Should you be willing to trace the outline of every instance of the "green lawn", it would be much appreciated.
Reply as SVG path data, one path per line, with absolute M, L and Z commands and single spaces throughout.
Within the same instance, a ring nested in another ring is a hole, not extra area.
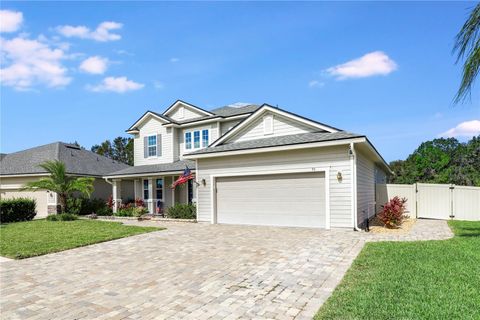
M 331 296 L 318 312 L 314 319 L 480 319 L 480 222 L 449 221 L 449 225 L 455 233 L 455 238 L 441 241 L 397 242 L 388 242 L 368 243 L 356 259 L 340 284 Z
M 110 222 L 89 220 L 59 221 L 33 220 L 35 221 L 13 223 L 0 225 L 0 255 L 6 257 L 18 259 L 26 258 L 83 246 L 144 233 L 161 230 L 160 228 L 150 227 L 127 226 L 117 222 Z

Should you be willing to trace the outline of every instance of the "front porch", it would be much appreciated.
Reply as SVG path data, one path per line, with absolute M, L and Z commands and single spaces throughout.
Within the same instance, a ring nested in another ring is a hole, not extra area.
M 175 180 L 182 174 L 180 173 L 173 175 L 153 175 L 137 177 L 128 177 L 112 179 L 112 196 L 114 201 L 113 212 L 116 213 L 122 204 L 126 204 L 134 202 L 139 199 L 143 200 L 144 204 L 150 214 L 163 216 L 166 209 L 178 203 L 185 204 L 196 203 L 196 185 L 194 180 L 190 180 L 186 183 L 178 186 L 174 189 L 170 187 Z

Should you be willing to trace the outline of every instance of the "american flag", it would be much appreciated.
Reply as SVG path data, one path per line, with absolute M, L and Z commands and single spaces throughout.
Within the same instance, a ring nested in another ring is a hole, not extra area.
M 186 183 L 187 181 L 192 179 L 194 178 L 193 174 L 187 165 L 183 173 L 171 186 L 172 189 L 175 189 L 176 186 L 179 185 Z

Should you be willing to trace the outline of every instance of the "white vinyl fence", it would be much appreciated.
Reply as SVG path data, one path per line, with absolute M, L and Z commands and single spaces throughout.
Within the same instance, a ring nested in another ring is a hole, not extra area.
M 418 183 L 411 185 L 389 184 L 376 184 L 376 191 L 377 212 L 381 211 L 381 206 L 390 199 L 396 196 L 407 198 L 407 214 L 412 217 L 438 219 L 475 220 L 480 220 L 480 187 L 459 186 L 446 184 L 434 184 Z

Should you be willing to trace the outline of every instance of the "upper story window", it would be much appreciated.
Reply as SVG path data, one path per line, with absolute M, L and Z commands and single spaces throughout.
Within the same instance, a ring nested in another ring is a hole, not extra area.
M 200 148 L 200 131 L 194 131 L 194 147 L 195 149 Z
M 186 132 L 185 135 L 185 148 L 187 149 L 191 149 L 192 147 L 192 133 L 190 132 Z
M 202 131 L 202 147 L 204 147 L 204 148 L 208 146 L 209 142 L 209 130 L 205 129 L 203 130 Z
M 148 157 L 157 156 L 157 136 L 155 135 L 151 135 L 153 136 L 148 136 Z
M 209 142 L 209 131 L 208 129 L 205 129 L 201 130 L 197 130 L 185 133 L 185 149 L 188 150 L 203 148 L 208 146 Z

